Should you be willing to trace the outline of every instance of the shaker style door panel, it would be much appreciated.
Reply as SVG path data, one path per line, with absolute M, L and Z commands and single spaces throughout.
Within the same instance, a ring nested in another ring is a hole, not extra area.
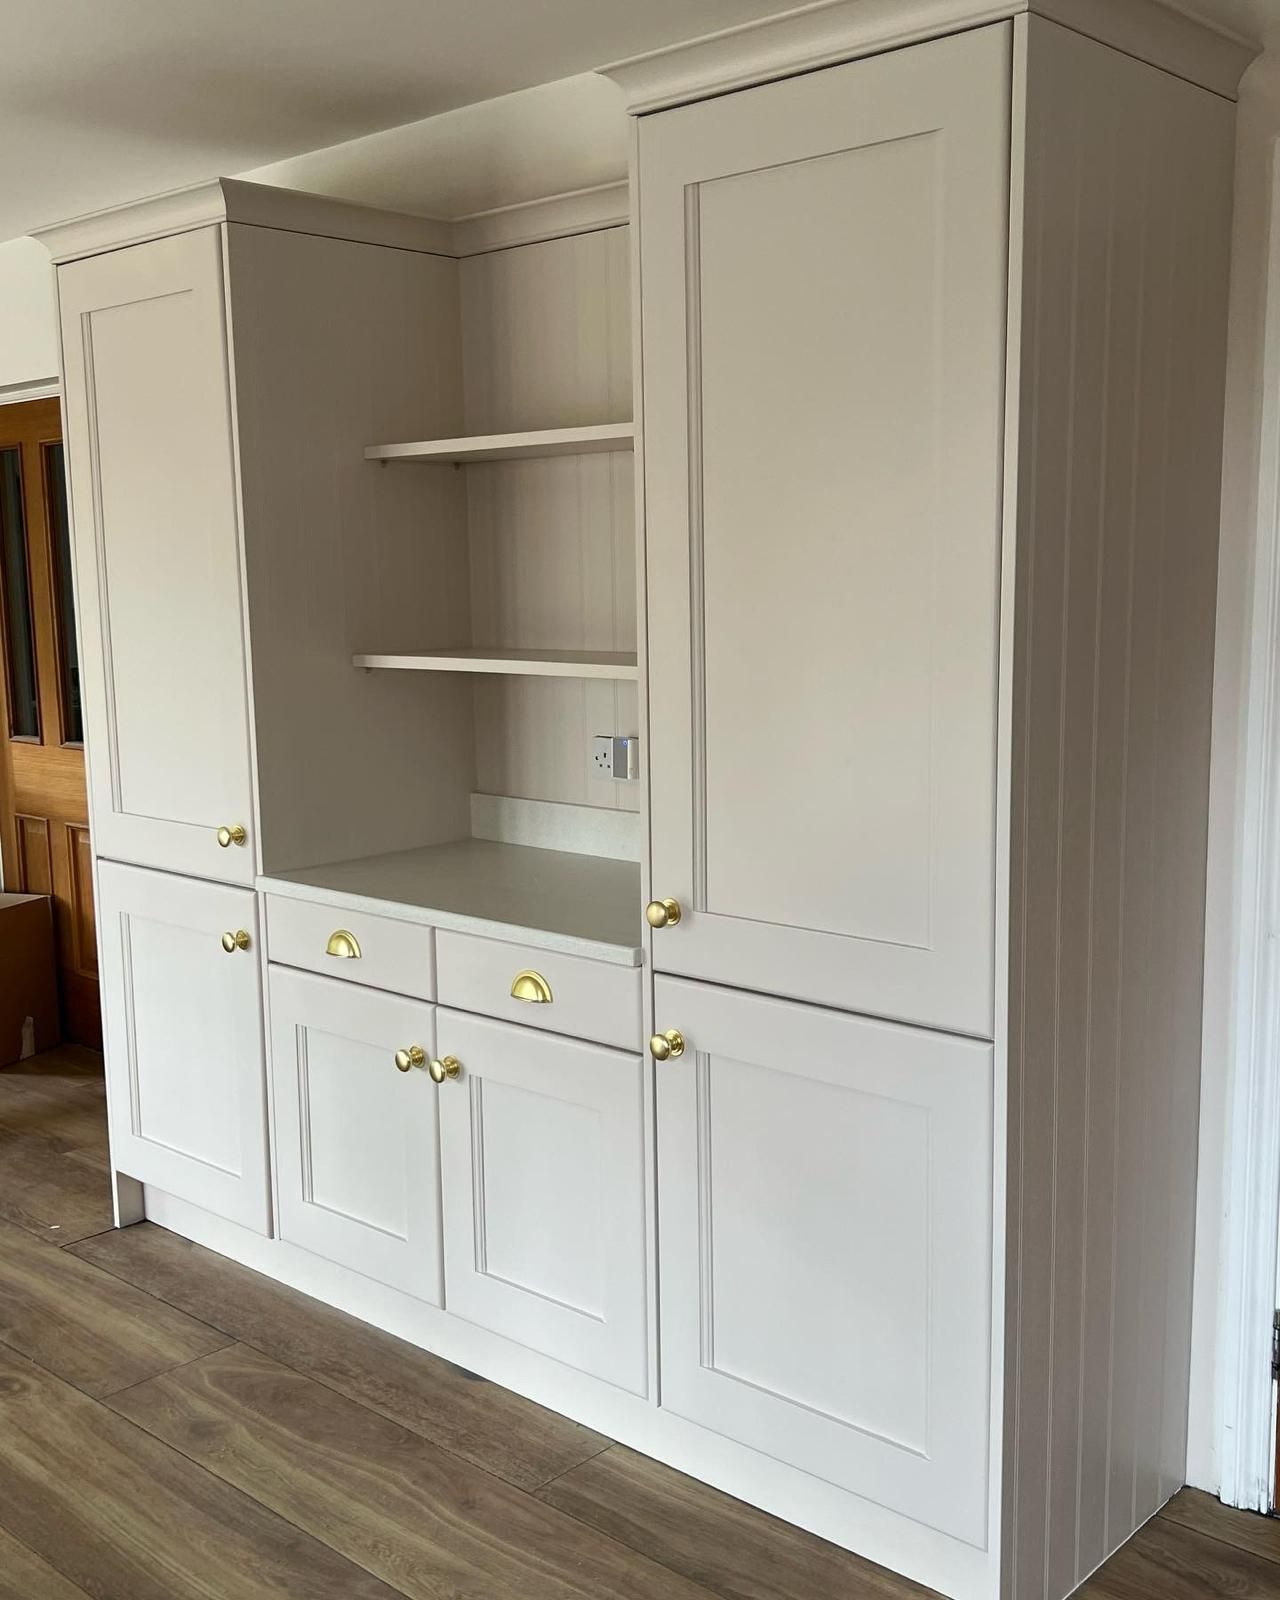
M 992 1227 L 992 1046 L 659 975 L 655 982 L 657 1026 L 684 1034 L 684 1054 L 657 1067 L 662 1406 L 883 1506 L 980 1546 L 986 1534 Z
M 436 1305 L 441 1302 L 441 1267 L 437 1090 L 426 1066 L 436 1047 L 433 1006 L 330 979 L 271 966 L 269 980 L 278 1209 L 277 1231 L 280 1238 Z M 423 1053 L 421 1063 L 401 1070 L 395 1057 L 417 1045 Z
M 253 822 L 236 483 L 229 401 L 220 229 L 210 227 L 61 266 L 59 270 L 67 425 L 95 850 L 101 855 L 229 882 L 253 882 L 254 841 L 219 847 L 218 829 L 250 828 Z
M 105 862 L 99 868 L 99 925 L 101 932 L 101 984 L 113 1167 L 127 1175 L 262 1233 L 269 1231 L 266 1095 L 261 984 L 254 892 Z
M 639 120 L 651 761 L 652 893 L 679 901 L 685 914 L 651 941 L 656 968 L 990 1037 L 992 1028 L 993 851 L 1010 101 L 1010 28 L 1003 24 Z
M 642 1063 L 636 1056 L 441 1009 L 438 1013 L 439 1049 L 459 1062 L 457 1075 L 440 1086 L 447 1310 L 637 1394 L 646 1392 L 645 1232 Z

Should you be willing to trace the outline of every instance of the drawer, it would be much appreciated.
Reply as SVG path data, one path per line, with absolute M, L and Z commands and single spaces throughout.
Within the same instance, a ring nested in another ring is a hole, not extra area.
M 440 1002 L 460 1010 L 476 1012 L 523 1025 L 636 1050 L 641 1044 L 641 968 L 614 965 L 525 946 L 440 930 L 437 934 L 436 953 Z M 550 998 L 537 1000 L 541 981 Z M 521 976 L 526 980 L 518 986 L 525 999 L 512 992 Z
M 267 955 L 272 962 L 301 968 L 335 978 L 426 1000 L 435 999 L 433 931 L 430 927 L 276 895 L 265 895 Z

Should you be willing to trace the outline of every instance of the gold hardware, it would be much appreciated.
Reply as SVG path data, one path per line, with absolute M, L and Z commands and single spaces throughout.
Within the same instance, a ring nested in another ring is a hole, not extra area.
M 233 953 L 238 950 L 244 951 L 250 949 L 251 941 L 249 933 L 242 928 L 234 932 L 230 931 L 224 932 L 220 939 L 223 950 L 227 953 Z
M 518 973 L 513 981 L 510 992 L 512 998 L 530 1003 L 548 1004 L 553 1002 L 552 991 L 546 979 L 538 971 L 526 970 Z
M 685 1039 L 680 1031 L 673 1029 L 652 1035 L 649 1042 L 650 1053 L 656 1061 L 665 1061 L 670 1058 L 679 1058 L 685 1052 Z
M 670 898 L 651 901 L 646 908 L 646 920 L 652 928 L 657 929 L 678 924 L 681 920 L 682 912 L 678 901 Z
M 331 933 L 326 946 L 326 954 L 333 957 L 347 959 L 360 959 L 362 954 L 360 944 L 354 935 L 347 930 L 339 929 Z
M 429 1064 L 428 1069 L 433 1080 L 438 1084 L 442 1084 L 446 1079 L 455 1080 L 460 1076 L 462 1070 L 460 1061 L 451 1054 L 440 1059 L 433 1059 Z
M 417 1044 L 413 1044 L 407 1048 L 396 1051 L 394 1058 L 397 1069 L 402 1072 L 407 1072 L 412 1068 L 427 1065 L 427 1054 L 423 1047 Z
M 217 828 L 216 838 L 219 846 L 225 849 L 232 845 L 243 846 L 247 839 L 247 832 L 244 826 L 240 824 L 236 824 L 230 827 L 224 826 Z

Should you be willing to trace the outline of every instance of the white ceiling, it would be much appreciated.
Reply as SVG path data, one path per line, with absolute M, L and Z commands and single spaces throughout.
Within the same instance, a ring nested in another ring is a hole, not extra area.
M 0 21 L 0 240 L 76 214 L 223 174 L 232 174 L 590 69 L 603 62 L 788 8 L 786 0 L 2 0 Z
M 540 188 L 529 151 L 559 142 L 558 189 L 607 181 L 622 171 L 625 135 L 607 83 L 574 75 L 611 60 L 790 8 L 787 0 L 2 0 L 0 70 L 0 241 L 77 214 L 219 175 L 251 172 L 273 181 L 402 208 L 452 214 L 531 197 Z M 1245 35 L 1280 46 L 1280 0 L 1173 0 L 1181 9 L 1217 18 Z M 511 98 L 482 110 L 454 111 L 499 96 Z M 511 94 L 534 85 L 547 86 L 536 94 Z

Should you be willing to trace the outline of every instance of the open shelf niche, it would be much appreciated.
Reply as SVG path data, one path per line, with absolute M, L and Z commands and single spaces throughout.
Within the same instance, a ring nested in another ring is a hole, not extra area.
M 297 361 L 250 373 L 254 424 L 279 443 L 271 557 L 253 585 L 266 607 L 254 633 L 265 886 L 301 894 L 343 892 L 421 920 L 468 918 L 492 937 L 559 940 L 561 949 L 616 946 L 615 960 L 640 959 L 639 782 L 618 782 L 591 769 L 591 736 L 639 734 L 629 262 L 626 227 L 615 227 L 453 260 L 395 251 L 361 251 L 359 315 L 334 319 L 334 340 L 322 349 L 299 320 Z M 335 244 L 323 251 L 313 294 L 338 298 L 354 261 L 350 248 Z M 277 319 L 289 317 L 291 287 L 284 260 L 273 293 L 257 296 Z M 401 307 L 399 339 L 384 313 L 390 299 Z

